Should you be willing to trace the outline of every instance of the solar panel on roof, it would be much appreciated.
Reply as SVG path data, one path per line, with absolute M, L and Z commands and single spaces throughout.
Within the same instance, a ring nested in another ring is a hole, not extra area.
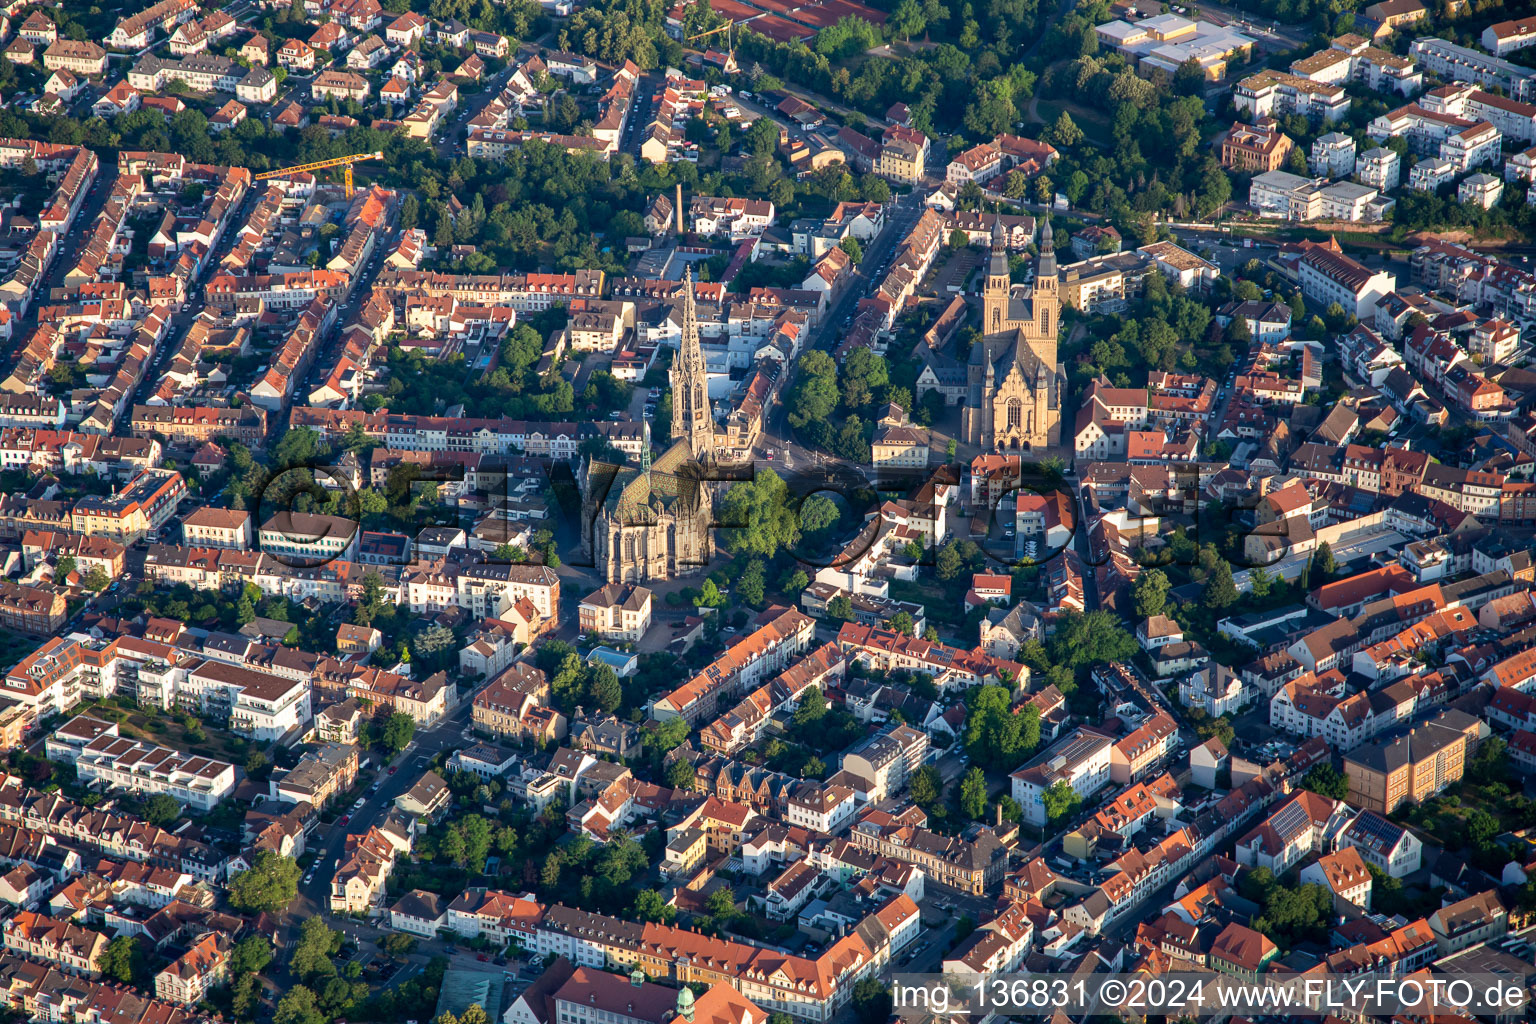
M 1309 820 L 1307 812 L 1299 800 L 1294 800 L 1275 813 L 1270 823 L 1272 828 L 1284 839 L 1288 840 L 1299 834 L 1305 822 Z
M 1389 847 L 1395 844 L 1400 833 L 1398 826 L 1373 811 L 1366 811 L 1357 818 L 1350 832 L 1369 839 L 1379 848 Z

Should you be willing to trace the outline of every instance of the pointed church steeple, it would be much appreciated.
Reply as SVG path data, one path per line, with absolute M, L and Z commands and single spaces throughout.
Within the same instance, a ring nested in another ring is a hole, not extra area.
M 692 271 L 691 266 L 685 271 L 681 333 L 678 355 L 671 369 L 672 409 L 672 438 L 687 439 L 696 459 L 705 460 L 714 455 L 714 424 L 707 393 L 707 376 L 698 327 Z
M 991 236 L 991 252 L 984 291 L 984 334 L 995 337 L 1001 336 L 1007 328 L 1009 299 L 1011 288 L 1011 272 L 1009 266 L 1007 240 L 1000 212 L 994 209 L 994 220 Z M 994 342 L 987 347 L 989 357 L 993 354 Z
M 989 276 L 1009 276 L 1007 237 L 1000 212 L 994 209 L 994 220 L 991 237 Z
M 1057 273 L 1054 251 L 1053 234 L 1049 211 L 1047 210 L 1041 231 L 1040 242 L 1040 254 L 1037 263 L 1037 279 L 1043 278 L 1047 276 L 1054 278 Z

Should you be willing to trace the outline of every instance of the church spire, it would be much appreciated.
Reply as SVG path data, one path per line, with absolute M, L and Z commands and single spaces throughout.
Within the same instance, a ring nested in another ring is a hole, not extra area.
M 1040 238 L 1040 254 L 1037 263 L 1037 280 L 1048 276 L 1054 278 L 1057 273 L 1054 250 L 1053 235 L 1049 211 L 1047 208 Z
M 1009 274 L 1007 237 L 1000 212 L 995 206 L 993 227 L 991 234 L 991 250 L 989 272 L 989 277 L 998 278 L 1007 278 Z
M 683 291 L 683 309 L 679 352 L 671 371 L 672 401 L 672 435 L 674 439 L 687 439 L 696 459 L 707 459 L 714 454 L 714 425 L 707 394 L 707 376 L 698 327 L 691 265 L 685 272 Z

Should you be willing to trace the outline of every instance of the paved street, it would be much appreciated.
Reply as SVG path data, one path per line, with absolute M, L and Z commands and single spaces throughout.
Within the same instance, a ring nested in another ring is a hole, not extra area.
M 344 811 L 348 819 L 346 824 L 321 825 L 310 838 L 310 849 L 318 853 L 306 875 L 309 881 L 301 882 L 299 894 L 285 915 L 284 926 L 292 934 L 305 918 L 319 914 L 328 915 L 330 884 L 348 834 L 364 834 L 373 825 L 382 821 L 395 799 L 415 784 L 433 757 L 447 749 L 466 745 L 464 733 L 471 719 L 471 703 L 467 697 L 435 727 L 418 733 L 411 746 L 391 763 L 397 768 L 395 775 L 381 774 L 378 787 L 365 795 L 363 807 Z
M 864 248 L 863 262 L 823 315 L 804 346 L 804 351 L 834 349 L 853 317 L 860 300 L 868 295 L 894 252 L 925 209 L 917 195 L 908 194 L 897 197 L 885 206 L 885 223 L 881 230 Z M 760 447 L 783 447 L 783 466 L 790 469 L 819 461 L 820 455 L 797 442 L 787 422 L 786 402 L 782 400 L 774 405 L 764 429 Z M 780 395 L 786 398 L 793 385 L 793 365 L 781 387 Z

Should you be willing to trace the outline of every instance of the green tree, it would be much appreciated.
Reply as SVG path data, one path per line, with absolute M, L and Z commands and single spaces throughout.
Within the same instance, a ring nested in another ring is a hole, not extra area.
M 619 709 L 623 696 L 622 688 L 616 673 L 611 666 L 601 663 L 593 667 L 588 685 L 590 698 L 604 713 L 611 713 Z
M 943 779 L 937 768 L 929 763 L 920 768 L 909 778 L 909 789 L 912 800 L 916 805 L 926 810 L 941 800 L 943 789 Z
M 1507 785 L 1509 781 L 1509 761 L 1507 743 L 1502 737 L 1491 736 L 1480 744 L 1476 753 L 1466 765 L 1466 778 L 1475 785 L 1484 786 Z
M 846 595 L 840 594 L 827 603 L 827 614 L 833 619 L 843 621 L 851 621 L 854 615 L 850 598 Z
M 231 952 L 229 964 L 232 972 L 238 974 L 256 973 L 265 969 L 273 960 L 273 944 L 266 936 L 257 934 L 248 936 L 237 943 Z
M 903 635 L 910 636 L 915 635 L 915 625 L 912 615 L 905 611 L 900 611 L 890 618 L 888 625 L 892 630 Z
M 1175 73 L 1174 80 L 1175 91 L 1181 95 L 1188 96 L 1199 96 L 1203 91 L 1206 84 L 1206 77 L 1203 69 L 1196 59 L 1191 58 L 1181 63 Z
M 438 855 L 459 867 L 463 867 L 469 863 L 468 844 L 461 829 L 451 826 L 443 835 L 438 845 Z
M 181 805 L 173 798 L 166 794 L 158 793 L 148 798 L 143 805 L 142 812 L 143 816 L 148 822 L 163 828 L 168 827 L 176 821 L 181 815 Z
M 1070 149 L 1083 141 L 1084 135 L 1066 110 L 1062 110 L 1049 130 L 1049 140 L 1051 144 L 1059 148 Z
M 718 608 L 726 605 L 726 600 L 719 590 L 713 579 L 706 579 L 700 589 L 700 593 L 696 604 L 708 608 Z
M 1049 648 L 1052 662 L 1074 671 L 1097 664 L 1131 660 L 1139 648 L 1134 638 L 1111 613 L 1100 610 L 1084 613 L 1068 613 L 1059 619 L 1057 628 L 1052 635 Z
M 250 869 L 235 876 L 228 885 L 228 897 L 231 905 L 237 909 L 252 912 L 275 912 L 286 907 L 296 894 L 301 871 L 293 858 L 281 856 L 269 849 L 257 852 Z
M 297 985 L 290 989 L 279 1002 L 273 1019 L 275 1024 L 328 1024 L 327 1016 L 320 1010 L 314 992 L 304 985 Z
M 1475 808 L 1467 818 L 1468 837 L 1475 849 L 1486 852 L 1495 848 L 1497 838 L 1503 830 L 1498 818 L 1483 808 Z
M 656 923 L 668 923 L 676 918 L 676 908 L 668 905 L 659 892 L 653 889 L 643 889 L 636 894 L 632 912 L 634 917 L 641 921 Z
M 859 1024 L 886 1024 L 890 1017 L 893 1001 L 889 989 L 875 977 L 865 977 L 855 984 L 852 1000 L 852 1005 Z
M 1304 776 L 1302 782 L 1304 788 L 1323 796 L 1338 800 L 1346 799 L 1348 792 L 1348 779 L 1331 764 L 1326 762 L 1313 766 Z
M 922 13 L 922 9 L 917 0 L 901 0 L 891 15 L 887 27 L 893 36 L 898 36 L 908 42 L 913 36 L 922 34 L 926 26 L 926 21 Z
M 99 564 L 91 566 L 82 579 L 82 585 L 87 589 L 99 593 L 107 588 L 111 581 L 104 569 Z
M 813 535 L 822 535 L 838 524 L 841 515 L 838 504 L 829 497 L 821 494 L 813 494 L 806 497 L 801 504 L 799 515 L 799 528 L 802 534 Z
M 1074 813 L 1081 806 L 1081 798 L 1065 780 L 1055 783 L 1042 794 L 1042 798 L 1047 819 L 1053 825 Z
M 824 423 L 832 414 L 838 403 L 837 368 L 830 355 L 822 350 L 813 350 L 802 355 L 798 362 L 796 380 L 786 404 L 788 423 L 797 429 L 804 428 L 813 423 Z
M 960 789 L 960 808 L 969 818 L 982 819 L 986 812 L 988 795 L 985 775 L 981 768 L 973 765 L 967 772 L 962 781 Z
M 111 941 L 97 960 L 97 967 L 107 978 L 127 984 L 132 984 L 141 979 L 144 973 L 146 965 L 136 937 L 126 936 L 118 936 Z
M 654 758 L 660 758 L 683 743 L 687 738 L 690 730 L 687 719 L 674 718 L 648 726 L 642 733 L 642 743 Z
M 1141 619 L 1163 614 L 1170 587 L 1169 581 L 1165 573 L 1158 569 L 1151 569 L 1142 573 L 1132 585 L 1131 593 L 1135 606 L 1136 615 Z
M 762 559 L 752 559 L 736 583 L 735 591 L 737 599 L 748 605 L 759 607 L 763 604 L 766 592 L 766 571 Z
M 963 742 L 967 753 L 978 765 L 1001 769 L 1015 767 L 1038 746 L 1040 738 L 1039 709 L 1031 705 L 1016 713 L 1012 705 L 1012 696 L 1008 687 L 989 684 L 967 690 L 965 696 L 967 711 Z
M 765 559 L 773 559 L 781 549 L 794 547 L 799 535 L 798 518 L 793 507 L 793 499 L 785 482 L 773 471 L 760 469 L 751 481 L 743 481 L 733 484 L 721 501 L 719 508 L 720 522 L 734 527 L 726 532 L 725 547 L 733 554 L 757 555 Z
M 1205 582 L 1202 597 L 1202 601 L 1207 608 L 1215 612 L 1220 612 L 1229 608 L 1238 601 L 1239 595 L 1234 581 L 1229 563 L 1224 559 L 1218 558 Z
M 690 791 L 694 789 L 697 779 L 695 766 L 684 758 L 680 757 L 667 766 L 665 776 L 668 786 L 676 790 Z
M 300 933 L 290 954 L 289 967 L 294 975 L 306 981 L 332 976 L 337 972 L 332 957 L 341 950 L 342 934 L 328 927 L 322 918 L 310 917 L 305 919 L 300 928 Z
M 736 914 L 736 901 L 734 893 L 730 886 L 721 886 L 711 892 L 706 899 L 705 910 L 718 920 L 733 918 Z
M 1328 542 L 1324 541 L 1319 544 L 1315 550 L 1311 561 L 1313 569 L 1325 579 L 1330 578 L 1338 571 L 1338 564 Z
M 412 742 L 415 730 L 415 721 L 409 714 L 397 712 L 388 716 L 382 731 L 381 740 L 387 750 L 394 754 L 401 752 Z
M 390 956 L 402 958 L 413 952 L 418 944 L 416 937 L 399 933 L 392 933 L 384 937 L 379 944 L 381 950 Z
M 259 1003 L 259 988 L 256 973 L 251 973 L 235 974 L 230 990 L 231 1012 L 236 1020 L 246 1022 L 254 1020 L 255 1011 Z
M 824 695 L 818 686 L 810 686 L 800 696 L 798 706 L 793 715 L 793 721 L 796 726 L 803 726 L 819 722 L 825 717 L 828 711 L 828 704 Z
M 949 543 L 939 549 L 935 559 L 935 572 L 940 580 L 948 581 L 957 578 L 965 568 L 964 562 L 955 543 Z
M 838 247 L 849 256 L 853 265 L 857 266 L 862 262 L 863 254 L 862 246 L 856 238 L 850 235 L 841 240 Z

